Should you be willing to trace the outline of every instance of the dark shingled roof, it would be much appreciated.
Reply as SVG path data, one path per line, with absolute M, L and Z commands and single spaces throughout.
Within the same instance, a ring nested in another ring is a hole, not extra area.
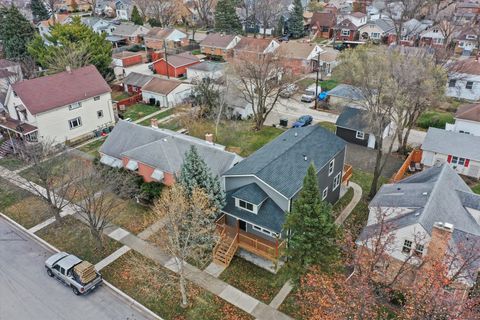
M 266 183 L 290 200 L 301 187 L 308 167 L 312 161 L 318 170 L 319 170 L 346 147 L 346 142 L 338 137 L 334 134 L 320 126 L 311 126 L 300 128 L 293 128 L 285 132 L 278 137 L 226 172 L 225 176 L 250 175 L 254 175 Z M 304 156 L 308 159 L 305 161 Z
M 368 116 L 368 111 L 363 109 L 351 107 L 346 107 L 336 120 L 336 126 L 357 131 L 370 132 L 370 126 Z M 388 125 L 388 123 L 384 123 L 383 129 Z
M 138 87 L 142 87 L 146 85 L 149 81 L 153 79 L 153 75 L 148 75 L 135 72 L 132 72 L 126 76 L 123 80 L 123 84 Z
M 268 198 L 265 200 L 259 208 L 258 213 L 253 213 L 235 206 L 235 200 L 233 196 L 239 189 L 230 190 L 226 195 L 226 205 L 222 211 L 240 219 L 275 232 L 277 233 L 281 233 L 283 225 L 285 221 L 285 213 L 272 199 Z
M 268 198 L 268 196 L 256 183 L 252 183 L 238 189 L 237 190 L 237 191 L 232 194 L 232 197 L 240 199 L 246 201 L 255 205 L 259 205 Z

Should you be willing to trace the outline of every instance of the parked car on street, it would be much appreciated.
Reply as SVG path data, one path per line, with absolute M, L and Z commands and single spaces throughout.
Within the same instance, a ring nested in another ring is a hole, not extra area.
M 307 126 L 311 124 L 313 120 L 312 116 L 308 115 L 304 115 L 300 117 L 299 117 L 297 121 L 293 123 L 292 128 L 296 128 L 303 127 Z
M 83 295 L 93 290 L 102 284 L 103 280 L 101 275 L 96 271 L 93 265 L 86 261 L 83 261 L 79 258 L 65 252 L 59 252 L 48 258 L 45 262 L 45 267 L 49 276 L 54 277 L 65 284 L 65 285 L 70 287 L 75 295 Z
M 321 86 L 319 85 L 317 85 L 317 91 L 315 84 L 313 84 L 308 87 L 307 88 L 301 98 L 301 101 L 304 102 L 309 102 L 315 101 L 316 96 L 317 92 L 319 95 L 321 92 Z
M 280 92 L 279 96 L 283 98 L 289 98 L 294 95 L 297 91 L 298 90 L 298 86 L 294 84 L 289 84 Z

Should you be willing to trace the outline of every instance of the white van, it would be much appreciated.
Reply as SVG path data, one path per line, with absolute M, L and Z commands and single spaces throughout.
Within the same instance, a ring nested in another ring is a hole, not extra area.
M 321 86 L 319 85 L 317 85 L 318 91 L 316 92 L 316 88 L 315 84 L 313 84 L 311 85 L 305 89 L 305 91 L 301 98 L 301 101 L 304 102 L 310 102 L 315 101 L 316 95 L 321 93 Z

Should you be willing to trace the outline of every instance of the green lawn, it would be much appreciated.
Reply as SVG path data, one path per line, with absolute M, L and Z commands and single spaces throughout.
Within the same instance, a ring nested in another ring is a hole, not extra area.
M 102 139 L 97 140 L 78 148 L 78 150 L 79 150 L 93 156 L 93 157 L 98 158 L 99 158 L 99 153 L 98 151 L 105 140 L 105 138 L 100 138 Z
M 452 114 L 448 112 L 429 111 L 422 114 L 417 121 L 417 126 L 423 129 L 428 129 L 429 127 L 433 127 L 437 128 L 444 129 L 446 123 L 453 123 L 455 122 L 454 118 Z
M 117 101 L 125 99 L 129 97 L 129 94 L 123 91 L 112 91 L 111 96 L 112 94 L 112 100 Z
M 157 111 L 159 111 L 159 107 L 155 106 L 153 106 L 141 103 L 138 103 L 131 106 L 127 107 L 127 110 L 123 113 L 124 119 L 129 118 L 133 121 L 135 121 L 141 118 L 153 113 Z
M 149 119 L 143 121 L 138 124 L 145 126 L 150 126 L 151 124 L 151 119 L 154 119 L 161 120 L 175 113 L 175 108 L 170 108 Z
M 353 188 L 349 188 L 348 190 L 341 199 L 340 199 L 333 205 L 332 210 L 333 216 L 336 217 L 340 214 L 345 207 L 350 203 L 353 198 L 354 192 L 353 193 Z
M 5 168 L 10 170 L 13 171 L 20 169 L 25 166 L 26 166 L 26 163 L 22 160 L 15 156 L 11 155 L 4 157 L 0 159 L 0 166 L 5 167 Z
M 241 258 L 234 257 L 229 266 L 221 274 L 219 278 L 246 293 L 267 304 L 269 304 L 284 284 L 286 280 L 281 273 L 282 269 L 280 269 L 279 274 L 276 275 L 245 260 Z
M 218 297 L 191 283 L 188 283 L 189 306 L 183 309 L 180 304 L 181 299 L 176 278 L 174 274 L 160 265 L 151 260 L 146 258 L 135 252 L 129 252 L 101 271 L 105 279 L 117 287 L 166 320 L 174 319 L 189 320 L 248 320 L 254 318 Z
M 472 191 L 477 194 L 480 194 L 480 183 L 472 187 Z
M 138 204 L 132 199 L 129 200 L 119 199 L 120 203 L 118 207 L 115 210 L 115 215 L 112 223 L 121 227 L 129 231 L 134 234 L 138 234 L 157 220 L 157 218 L 149 207 Z
M 334 79 L 330 79 L 326 80 L 320 81 L 318 83 L 321 87 L 323 92 L 324 91 L 328 91 L 332 89 L 338 85 L 338 81 Z M 298 87 L 299 85 L 300 90 L 304 90 L 305 89 L 309 86 L 315 83 L 315 79 L 311 78 L 306 78 L 297 82 Z
M 323 121 L 319 123 L 319 125 L 325 128 L 334 133 L 336 132 L 336 125 L 333 123 L 325 121 Z
M 94 264 L 97 263 L 121 247 L 121 244 L 105 236 L 104 241 L 105 246 L 104 250 L 98 250 L 95 245 L 95 242 L 89 230 L 88 226 L 71 216 L 67 216 L 62 219 L 60 223 L 54 223 L 37 232 L 37 235 L 59 249 L 75 255 Z

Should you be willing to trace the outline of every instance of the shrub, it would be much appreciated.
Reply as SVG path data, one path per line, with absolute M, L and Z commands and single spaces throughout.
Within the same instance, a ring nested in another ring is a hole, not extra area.
M 443 129 L 445 128 L 446 123 L 454 123 L 455 121 L 453 115 L 449 113 L 445 112 L 428 111 L 421 115 L 417 121 L 417 125 L 421 128 L 428 129 L 429 127 L 433 127 Z

